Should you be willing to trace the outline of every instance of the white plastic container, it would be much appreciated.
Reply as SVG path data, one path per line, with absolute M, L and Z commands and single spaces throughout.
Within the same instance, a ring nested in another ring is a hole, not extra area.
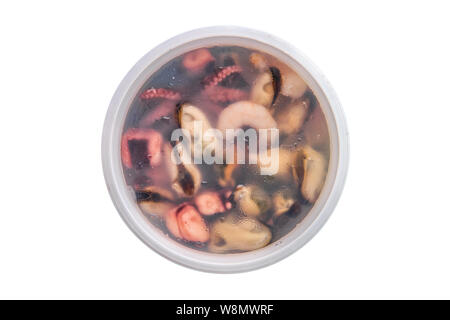
M 303 246 L 319 231 L 333 211 L 343 189 L 348 166 L 348 134 L 345 119 L 336 95 L 327 80 L 312 62 L 296 49 L 287 43 L 266 33 L 239 27 L 209 27 L 181 34 L 161 44 L 145 55 L 129 72 L 121 82 L 112 99 L 105 120 L 102 141 L 102 156 L 104 175 L 110 195 L 119 213 L 131 230 L 148 246 L 163 256 L 177 263 L 198 270 L 221 273 L 243 272 L 267 266 L 288 256 Z M 279 240 L 261 249 L 244 253 L 216 254 L 194 250 L 180 244 L 166 236 L 156 227 L 147 221 L 137 205 L 133 191 L 125 182 L 121 161 L 120 142 L 125 118 L 132 101 L 143 84 L 152 74 L 167 62 L 187 51 L 210 45 L 236 45 L 260 50 L 272 55 L 284 62 L 296 71 L 306 82 L 317 98 L 327 121 L 330 138 L 330 159 L 327 177 L 321 193 L 310 212 L 292 231 Z

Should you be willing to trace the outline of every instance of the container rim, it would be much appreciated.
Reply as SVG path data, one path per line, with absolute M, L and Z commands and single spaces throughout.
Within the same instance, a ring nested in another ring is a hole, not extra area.
M 150 51 L 138 61 L 121 82 L 112 98 L 105 118 L 102 136 L 102 161 L 104 177 L 111 198 L 119 214 L 134 234 L 153 250 L 170 260 L 184 266 L 201 271 L 220 273 L 245 272 L 264 267 L 284 259 L 307 243 L 323 226 L 333 211 L 341 195 L 348 171 L 349 155 L 348 131 L 346 121 L 338 97 L 329 83 L 322 73 L 305 55 L 285 41 L 264 32 L 236 26 L 215 26 L 192 30 L 178 35 L 162 43 Z M 172 58 L 168 57 L 182 47 L 184 51 L 202 46 L 202 42 L 209 44 L 214 40 L 226 38 L 265 47 L 274 55 L 283 55 L 285 59 L 290 59 L 319 100 L 328 124 L 330 137 L 330 162 L 326 182 L 318 199 L 311 210 L 299 224 L 283 238 L 264 248 L 246 253 L 232 254 L 217 254 L 202 252 L 185 247 L 170 239 L 157 229 L 145 221 L 124 180 L 120 156 L 120 140 L 123 122 L 132 100 L 140 87 L 152 72 L 156 70 L 155 65 L 161 57 L 165 57 L 166 62 Z

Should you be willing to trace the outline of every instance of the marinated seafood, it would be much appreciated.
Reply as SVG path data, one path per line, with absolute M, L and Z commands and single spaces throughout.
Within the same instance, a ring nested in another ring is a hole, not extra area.
M 192 249 L 220 254 L 234 254 L 260 249 L 282 238 L 300 224 L 319 198 L 327 178 L 330 151 L 328 127 L 323 111 L 312 90 L 295 70 L 279 59 L 259 50 L 234 46 L 214 46 L 198 48 L 185 53 L 167 62 L 144 83 L 130 107 L 123 128 L 120 153 L 127 184 L 134 190 L 137 205 L 148 221 L 162 230 L 172 241 L 176 241 Z M 273 130 L 278 133 L 274 136 L 270 134 Z

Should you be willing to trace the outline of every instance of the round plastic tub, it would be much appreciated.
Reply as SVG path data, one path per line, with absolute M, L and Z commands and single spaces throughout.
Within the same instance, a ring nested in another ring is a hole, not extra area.
M 345 119 L 338 98 L 328 82 L 316 66 L 293 46 L 271 35 L 262 32 L 239 27 L 208 27 L 187 32 L 170 39 L 156 47 L 139 60 L 121 82 L 112 99 L 105 120 L 102 141 L 102 158 L 104 175 L 109 192 L 115 206 L 128 227 L 147 245 L 161 255 L 184 266 L 203 271 L 221 273 L 243 272 L 270 265 L 288 256 L 306 244 L 322 227 L 333 211 L 343 189 L 348 165 L 348 134 Z M 330 138 L 330 157 L 327 177 L 319 197 L 305 218 L 290 232 L 279 240 L 263 248 L 245 253 L 217 254 L 191 249 L 171 239 L 146 219 L 136 203 L 136 199 L 132 189 L 125 182 L 121 159 L 121 136 L 126 116 L 130 106 L 138 91 L 149 77 L 165 63 L 185 52 L 210 45 L 236 45 L 263 51 L 268 53 L 287 64 L 301 76 L 316 96 L 327 121 Z

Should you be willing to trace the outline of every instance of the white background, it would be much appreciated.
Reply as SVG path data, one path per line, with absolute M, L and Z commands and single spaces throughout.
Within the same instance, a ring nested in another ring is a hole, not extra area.
M 0 5 L 0 166 L 0 298 L 187 298 L 234 299 L 367 298 L 450 298 L 450 210 L 449 199 L 450 73 L 449 8 L 445 1 L 196 1 L 3 1 Z M 240 25 L 267 31 L 292 43 L 313 60 L 326 75 L 339 95 L 347 117 L 351 141 L 351 161 L 346 187 L 335 212 L 320 233 L 300 251 L 275 265 L 249 273 L 229 275 L 208 274 L 187 269 L 166 260 L 149 249 L 130 232 L 113 207 L 103 180 L 100 151 L 102 125 L 110 99 L 123 76 L 142 55 L 169 37 L 194 28 L 220 24 Z

